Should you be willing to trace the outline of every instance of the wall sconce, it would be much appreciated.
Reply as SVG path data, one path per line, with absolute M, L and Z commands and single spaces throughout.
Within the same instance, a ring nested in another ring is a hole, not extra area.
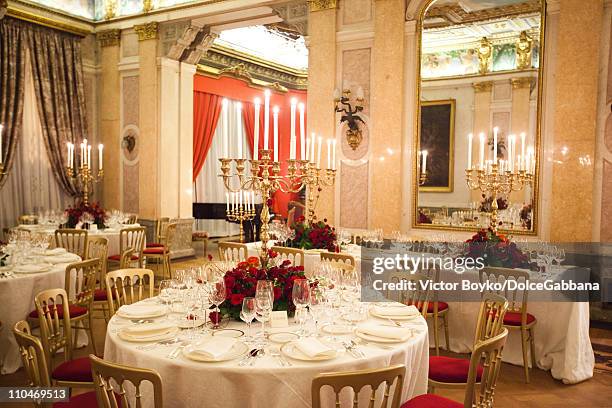
M 123 137 L 121 145 L 124 148 L 131 154 L 132 153 L 134 149 L 136 144 L 136 139 L 135 137 L 131 132 Z
M 357 114 L 363 110 L 364 95 L 363 90 L 360 86 L 356 94 L 356 98 L 353 104 L 350 100 L 351 91 L 347 88 L 343 90 L 341 96 L 338 88 L 334 92 L 335 112 L 343 113 L 339 123 L 346 123 L 348 127 L 346 134 L 347 141 L 350 147 L 354 150 L 360 145 L 363 139 L 362 131 L 359 127 L 359 122 L 365 123 L 359 115 Z

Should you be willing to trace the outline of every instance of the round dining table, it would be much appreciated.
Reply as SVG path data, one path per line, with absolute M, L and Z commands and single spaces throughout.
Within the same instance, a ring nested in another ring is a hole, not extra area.
M 44 256 L 44 258 L 26 259 L 24 265 L 0 267 L 0 297 L 3 305 L 0 309 L 0 317 L 3 327 L 0 333 L 0 374 L 9 374 L 18 370 L 22 365 L 21 359 L 18 347 L 12 331 L 14 326 L 18 321 L 27 319 L 28 315 L 34 308 L 34 298 L 40 291 L 56 288 L 65 288 L 65 269 L 71 263 L 82 260 L 79 256 L 68 253 Z M 82 344 L 80 335 L 78 344 Z
M 334 340 L 338 351 L 336 357 L 327 361 L 306 361 L 296 360 L 281 354 L 281 359 L 276 355 L 281 345 L 268 342 L 264 356 L 255 358 L 252 365 L 241 366 L 240 362 L 244 357 L 222 362 L 207 362 L 195 361 L 185 356 L 182 347 L 197 340 L 167 345 L 126 341 L 120 334 L 124 328 L 138 324 L 116 315 L 109 321 L 105 343 L 104 358 L 109 361 L 130 366 L 152 369 L 161 375 L 163 390 L 163 406 L 168 408 L 177 407 L 185 408 L 194 407 L 259 407 L 274 408 L 311 407 L 311 385 L 313 378 L 322 373 L 382 368 L 398 364 L 405 365 L 406 369 L 401 400 L 406 401 L 412 397 L 426 392 L 427 385 L 429 349 L 426 321 L 419 315 L 411 324 L 412 333 L 407 341 L 392 344 L 360 343 L 358 349 L 363 355 L 358 357 L 343 348 L 342 341 L 356 338 L 351 334 L 338 334 Z M 224 330 L 213 331 L 212 336 L 225 335 L 235 329 L 246 331 L 246 324 L 239 322 L 230 322 Z M 152 388 L 146 384 L 141 389 L 144 407 L 152 407 Z M 297 326 L 291 322 L 288 328 L 272 328 L 269 332 L 296 332 Z M 320 395 L 333 404 L 333 394 L 328 389 Z M 369 317 L 365 324 L 373 321 L 386 326 L 390 322 Z M 359 394 L 360 400 L 369 397 L 369 391 Z M 155 297 L 141 302 L 156 303 Z M 168 317 L 159 317 L 156 321 L 169 321 Z M 210 333 L 205 333 L 202 338 L 209 338 Z M 289 361 L 291 365 L 283 364 L 281 360 Z M 348 397 L 341 393 L 342 398 Z

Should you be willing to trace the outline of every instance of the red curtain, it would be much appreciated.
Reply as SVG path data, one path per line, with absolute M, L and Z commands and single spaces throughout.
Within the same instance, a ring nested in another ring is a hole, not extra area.
M 194 91 L 194 127 L 193 150 L 193 181 L 195 181 L 203 166 L 208 152 L 211 146 L 213 138 L 222 107 L 222 97 L 209 93 Z

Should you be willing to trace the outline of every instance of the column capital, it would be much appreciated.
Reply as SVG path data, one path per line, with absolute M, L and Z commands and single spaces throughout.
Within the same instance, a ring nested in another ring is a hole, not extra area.
M 530 77 L 521 77 L 519 78 L 512 78 L 510 81 L 513 89 L 528 88 L 530 88 L 532 83 L 532 78 Z
M 477 93 L 482 92 L 489 92 L 491 91 L 493 86 L 493 82 L 491 81 L 485 81 L 483 82 L 478 82 L 473 84 L 474 91 Z
M 111 29 L 109 30 L 101 31 L 96 33 L 96 37 L 102 47 L 115 46 L 119 46 L 121 34 L 119 29 Z
M 309 8 L 310 12 L 314 12 L 319 11 L 333 9 L 337 8 L 337 0 L 308 0 Z
M 159 26 L 158 22 L 152 22 L 138 25 L 136 25 L 133 27 L 138 36 L 139 41 L 154 39 L 158 39 L 158 26 Z

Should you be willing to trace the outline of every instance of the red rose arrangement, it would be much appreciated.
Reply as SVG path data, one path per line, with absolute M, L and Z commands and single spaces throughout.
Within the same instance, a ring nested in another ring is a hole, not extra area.
M 220 308 L 223 315 L 227 315 L 236 320 L 240 320 L 239 316 L 242 308 L 242 302 L 245 297 L 254 297 L 258 280 L 268 280 L 273 282 L 274 292 L 274 310 L 284 310 L 290 313 L 296 309 L 292 301 L 293 282 L 298 279 L 305 279 L 303 266 L 291 266 L 291 261 L 286 260 L 278 265 L 275 259 L 278 254 L 270 250 L 268 264 L 264 268 L 260 264 L 260 259 L 256 257 L 249 257 L 246 261 L 238 263 L 237 267 L 225 273 L 226 299 Z
M 327 224 L 327 218 L 322 221 L 317 221 L 309 224 L 305 222 L 305 217 L 301 216 L 297 218 L 293 228 L 295 232 L 295 238 L 290 241 L 290 246 L 305 249 L 325 249 L 331 252 L 338 252 L 339 249 L 336 243 L 337 239 L 334 227 Z
M 106 213 L 104 209 L 96 202 L 85 205 L 82 201 L 79 204 L 73 207 L 68 207 L 65 211 L 68 217 L 67 223 L 68 227 L 73 228 L 77 225 L 79 221 L 84 214 L 89 214 L 93 219 L 95 224 L 101 229 L 105 227 L 104 222 L 106 218 Z
M 485 266 L 515 268 L 522 268 L 531 269 L 532 265 L 529 261 L 528 255 L 522 252 L 515 243 L 510 241 L 505 235 L 498 233 L 489 227 L 487 230 L 483 229 L 478 232 L 471 238 L 466 241 L 468 244 L 468 252 L 465 257 L 474 258 L 483 258 Z

